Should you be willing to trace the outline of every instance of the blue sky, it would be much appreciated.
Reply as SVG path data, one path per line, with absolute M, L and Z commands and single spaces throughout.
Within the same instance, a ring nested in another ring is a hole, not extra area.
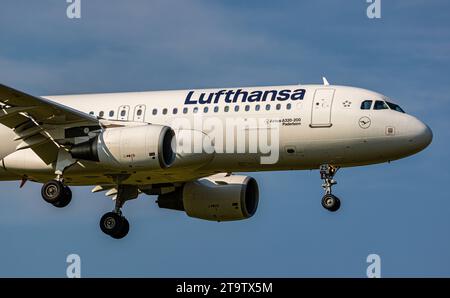
M 98 226 L 99 217 L 112 208 L 112 203 L 101 194 L 91 194 L 88 187 L 73 188 L 74 199 L 68 208 L 55 210 L 40 198 L 40 185 L 29 183 L 19 191 L 18 182 L 0 182 L 0 276 L 65 276 L 67 254 L 76 253 L 81 257 L 83 276 L 209 276 L 257 276 L 272 277 L 340 276 L 365 277 L 367 254 L 380 254 L 382 276 L 450 276 L 450 196 L 446 187 L 450 178 L 449 171 L 450 37 L 449 2 L 436 0 L 382 1 L 382 19 L 372 21 L 366 17 L 366 0 L 250 1 L 146 1 L 82 0 L 82 19 L 70 21 L 66 16 L 66 1 L 45 1 L 3 0 L 0 12 L 0 82 L 37 95 L 248 85 L 269 85 L 299 83 L 319 83 L 323 74 L 332 83 L 368 88 L 393 97 L 408 112 L 420 118 L 434 130 L 434 140 L 430 147 L 419 154 L 393 163 L 341 170 L 337 176 L 338 184 L 334 189 L 343 201 L 341 211 L 331 215 L 320 206 L 321 182 L 317 171 L 262 173 L 251 174 L 259 181 L 261 193 L 259 210 L 251 220 L 228 223 L 215 223 L 188 218 L 184 213 L 158 209 L 154 197 L 144 196 L 125 205 L 124 212 L 131 224 L 130 234 L 120 242 L 102 234 Z

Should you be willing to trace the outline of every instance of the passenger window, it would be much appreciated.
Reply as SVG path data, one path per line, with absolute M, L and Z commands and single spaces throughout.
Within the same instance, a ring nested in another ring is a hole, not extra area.
M 125 117 L 126 113 L 126 110 L 122 110 L 120 114 L 122 116 L 120 117 Z
M 203 112 L 206 113 L 208 112 L 208 107 L 205 106 Z
M 137 116 L 141 116 L 142 114 L 142 109 L 138 109 L 138 111 L 136 113 Z
M 217 106 L 214 107 L 214 111 L 216 114 L 219 110 L 219 107 Z
M 155 109 L 157 108 L 153 109 L 152 114 L 155 115 L 157 114 L 157 109 Z
M 193 113 L 197 113 L 198 111 L 198 107 L 194 107 L 193 112 Z
M 229 106 L 225 106 L 224 108 L 224 112 L 228 112 L 229 110 Z
M 104 115 L 104 111 L 100 111 L 99 113 L 99 117 L 103 117 Z
M 89 112 L 90 115 L 94 115 L 94 112 L 92 111 Z
M 162 112 L 165 116 L 166 115 L 168 110 L 166 109 L 168 108 L 164 108 Z
M 250 109 L 250 105 L 246 105 L 245 107 L 245 111 L 249 111 Z
M 177 114 L 178 110 L 177 108 L 173 108 L 173 114 Z
M 113 117 L 114 116 L 114 112 L 112 109 L 109 113 L 109 117 Z
M 289 110 L 291 109 L 291 103 L 289 103 L 286 105 L 286 109 Z
M 268 103 L 265 108 L 268 112 L 269 111 L 271 107 L 270 103 L 269 105 Z
M 237 105 L 234 107 L 234 111 L 237 112 L 239 111 L 239 105 Z
M 280 110 L 281 108 L 281 104 L 277 104 L 276 107 L 277 110 Z
M 188 113 L 188 109 L 186 106 L 183 110 L 183 114 L 187 114 Z
M 259 111 L 260 109 L 260 105 L 259 104 L 255 106 L 255 111 Z
M 362 102 L 361 105 L 361 109 L 364 110 L 370 110 L 372 105 L 372 100 L 366 100 Z
M 374 110 L 377 110 L 388 109 L 388 108 L 387 104 L 383 101 L 375 101 L 374 108 Z

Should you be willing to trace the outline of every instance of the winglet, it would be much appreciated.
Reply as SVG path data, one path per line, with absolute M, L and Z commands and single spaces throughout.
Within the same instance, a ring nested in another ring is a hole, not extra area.
M 327 77 L 322 77 L 323 81 L 323 85 L 328 86 L 330 85 L 327 79 L 325 78 Z

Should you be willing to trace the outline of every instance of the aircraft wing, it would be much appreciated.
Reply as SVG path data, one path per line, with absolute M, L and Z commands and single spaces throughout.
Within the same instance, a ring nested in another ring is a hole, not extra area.
M 100 128 L 99 120 L 95 117 L 58 103 L 39 97 L 33 96 L 23 92 L 4 85 L 0 84 L 0 123 L 10 128 L 15 132 L 17 136 L 14 140 L 21 141 L 16 150 L 31 148 L 48 164 L 56 160 L 58 150 L 62 144 L 61 140 L 66 138 L 66 128 L 89 127 L 96 127 Z

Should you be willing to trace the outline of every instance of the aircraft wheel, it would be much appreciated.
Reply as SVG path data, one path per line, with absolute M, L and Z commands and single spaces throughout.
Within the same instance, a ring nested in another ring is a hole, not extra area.
M 56 207 L 59 208 L 61 208 L 66 207 L 71 201 L 72 197 L 72 193 L 70 188 L 68 186 L 64 186 L 64 193 L 60 200 L 52 204 Z
M 125 237 L 128 234 L 129 230 L 129 224 L 128 220 L 124 217 L 122 217 L 122 226 L 120 230 L 117 233 L 109 235 L 113 238 L 117 239 L 121 239 Z
M 56 180 L 52 180 L 44 184 L 41 190 L 41 194 L 44 200 L 49 203 L 54 204 L 60 201 L 64 196 L 66 192 L 65 187 L 62 182 Z
M 129 230 L 129 224 L 128 220 L 124 217 L 114 212 L 107 212 L 100 220 L 100 227 L 103 232 L 111 237 L 116 239 L 120 239 L 126 236 Z
M 339 198 L 331 194 L 327 194 L 323 196 L 322 201 L 322 206 L 326 209 L 332 212 L 333 212 L 337 211 L 340 207 L 341 204 Z

